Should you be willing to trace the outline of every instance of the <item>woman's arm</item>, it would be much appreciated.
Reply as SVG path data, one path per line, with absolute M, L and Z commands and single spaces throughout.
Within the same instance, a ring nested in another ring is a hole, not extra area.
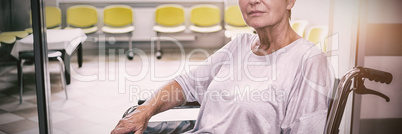
M 227 62 L 234 62 L 232 58 L 233 49 L 238 46 L 236 45 L 242 44 L 240 38 L 246 35 L 241 35 L 234 40 L 230 42 L 216 52 L 207 59 L 200 65 L 190 71 L 183 74 L 176 78 L 176 79 L 169 82 L 165 85 L 150 99 L 140 106 L 138 106 L 136 110 L 124 118 L 120 120 L 118 124 L 112 132 L 114 134 L 134 132 L 136 133 L 134 134 L 141 133 L 146 129 L 149 119 L 154 115 L 184 103 L 187 101 L 190 102 L 196 101 L 201 104 L 202 95 L 197 93 L 203 93 L 206 89 L 223 64 Z
M 182 87 L 176 81 L 172 80 L 163 86 L 152 98 L 147 100 L 144 104 L 140 105 L 136 110 L 119 121 L 119 122 L 115 128 L 111 133 L 116 134 L 133 132 L 136 134 L 142 134 L 146 128 L 149 120 L 152 116 L 156 114 L 172 108 L 179 105 L 183 104 L 185 102 L 185 98 Z

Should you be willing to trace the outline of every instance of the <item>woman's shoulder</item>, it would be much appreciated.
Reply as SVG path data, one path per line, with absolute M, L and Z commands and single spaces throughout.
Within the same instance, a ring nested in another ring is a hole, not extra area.
M 293 43 L 297 43 L 297 45 L 298 47 L 311 48 L 315 47 L 316 45 L 312 42 L 304 38 L 300 38 L 298 39 Z
M 321 48 L 320 44 L 315 44 L 312 42 L 306 39 L 302 38 L 301 40 L 300 38 L 300 43 L 296 46 L 299 46 L 299 48 L 296 48 L 304 55 L 302 56 L 304 60 L 309 60 L 320 61 L 322 62 L 327 60 L 327 57 L 325 53 Z
M 298 39 L 289 45 L 290 46 L 294 46 L 290 49 L 294 49 L 296 51 L 304 53 L 308 52 L 321 53 L 323 52 L 319 44 L 318 45 L 304 38 L 300 38 Z
M 283 56 L 288 56 L 294 59 L 298 59 L 303 63 L 307 61 L 316 61 L 310 63 L 321 63 L 327 59 L 326 56 L 326 55 L 321 49 L 319 46 L 308 40 L 303 38 L 300 38 L 298 39 L 287 46 L 279 50 L 278 51 L 277 53 L 282 55 Z

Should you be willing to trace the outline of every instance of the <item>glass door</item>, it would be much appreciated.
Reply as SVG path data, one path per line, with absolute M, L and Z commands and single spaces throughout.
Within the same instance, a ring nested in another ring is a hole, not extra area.
M 0 32 L 1 36 L 10 39 L 5 42 L 2 41 L 0 47 L 0 133 L 51 133 L 49 105 L 50 90 L 49 73 L 47 70 L 48 62 L 47 52 L 46 35 L 43 0 L 21 0 L 17 1 L 11 0 L 2 0 L 0 3 Z
M 47 67 L 48 67 L 47 42 L 46 33 L 46 29 L 44 1 L 42 0 L 31 0 L 32 27 L 33 31 L 33 43 L 35 62 L 35 71 L 36 85 L 37 103 L 38 115 L 39 133 L 52 133 L 50 109 L 50 88 L 49 73 Z

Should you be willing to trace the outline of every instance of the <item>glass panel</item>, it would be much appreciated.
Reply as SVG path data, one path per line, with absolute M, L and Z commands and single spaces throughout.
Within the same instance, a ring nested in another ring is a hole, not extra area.
M 26 59 L 19 63 L 17 59 L 21 58 L 21 55 L 16 47 L 17 42 L 18 42 L 30 35 L 24 30 L 31 28 L 30 8 L 31 10 L 30 0 L 0 0 L 0 30 L 2 35 L 10 35 L 16 38 L 15 42 L 8 43 L 2 42 L 0 49 L 0 133 L 39 133 L 37 107 L 34 64 L 32 55 L 26 55 Z M 32 50 L 34 46 L 27 46 L 26 49 Z M 20 93 L 22 93 L 21 103 L 20 101 Z M 21 66 L 21 70 L 18 69 L 18 66 Z M 22 91 L 20 88 L 22 84 Z

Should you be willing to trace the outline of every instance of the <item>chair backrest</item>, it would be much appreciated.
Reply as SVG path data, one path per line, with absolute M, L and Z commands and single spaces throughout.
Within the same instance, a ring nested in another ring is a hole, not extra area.
M 217 6 L 211 5 L 199 5 L 192 7 L 190 20 L 194 25 L 199 26 L 210 26 L 218 24 L 221 22 L 221 17 L 220 10 Z
M 0 44 L 4 43 L 7 44 L 12 44 L 16 41 L 16 37 L 12 35 L 8 35 L 0 34 Z
M 240 10 L 239 6 L 235 5 L 231 5 L 233 6 L 229 6 L 225 8 L 224 17 L 224 21 L 228 24 L 234 26 L 246 26 L 246 23 L 245 23 Z
M 67 24 L 76 27 L 89 27 L 97 24 L 98 20 L 98 14 L 96 8 L 92 6 L 86 5 L 78 5 L 70 7 L 67 10 Z
M 304 20 L 293 20 L 295 21 L 291 21 L 291 26 L 294 31 L 302 37 L 306 36 L 305 35 L 304 32 L 305 34 L 305 29 L 308 23 L 308 21 Z
M 184 10 L 182 6 L 178 5 L 168 4 L 169 5 L 164 5 L 158 6 L 155 12 L 155 22 L 160 25 L 167 26 L 174 26 L 179 25 L 184 23 Z
M 62 19 L 61 12 L 60 8 L 51 6 L 47 6 L 46 8 L 45 6 L 46 20 L 46 27 L 48 28 L 52 28 L 60 26 L 62 21 L 61 21 Z
M 46 27 L 49 28 L 54 28 L 60 26 L 61 24 L 62 17 L 60 8 L 51 6 L 46 6 L 45 9 L 46 23 Z M 32 13 L 30 13 L 30 18 L 29 22 L 32 26 Z M 33 31 L 31 30 L 33 29 L 29 30 L 29 31 Z M 31 33 L 33 32 L 28 32 Z
M 6 31 L 8 32 L 4 32 L 0 33 L 0 36 L 5 35 L 15 36 L 15 37 L 19 38 L 23 38 L 29 35 L 30 34 L 26 31 Z
M 307 33 L 306 39 L 316 44 L 320 43 L 321 46 L 320 46 L 325 53 L 326 49 L 326 43 L 325 38 L 327 37 L 328 33 L 328 27 L 326 26 L 315 26 L 311 27 Z M 324 42 L 321 42 L 322 41 Z
M 105 8 L 103 12 L 104 13 L 103 20 L 104 24 L 109 25 L 107 26 L 120 27 L 130 25 L 132 25 L 133 21 L 133 12 L 131 8 L 131 7 L 124 5 L 113 5 L 105 7 Z

